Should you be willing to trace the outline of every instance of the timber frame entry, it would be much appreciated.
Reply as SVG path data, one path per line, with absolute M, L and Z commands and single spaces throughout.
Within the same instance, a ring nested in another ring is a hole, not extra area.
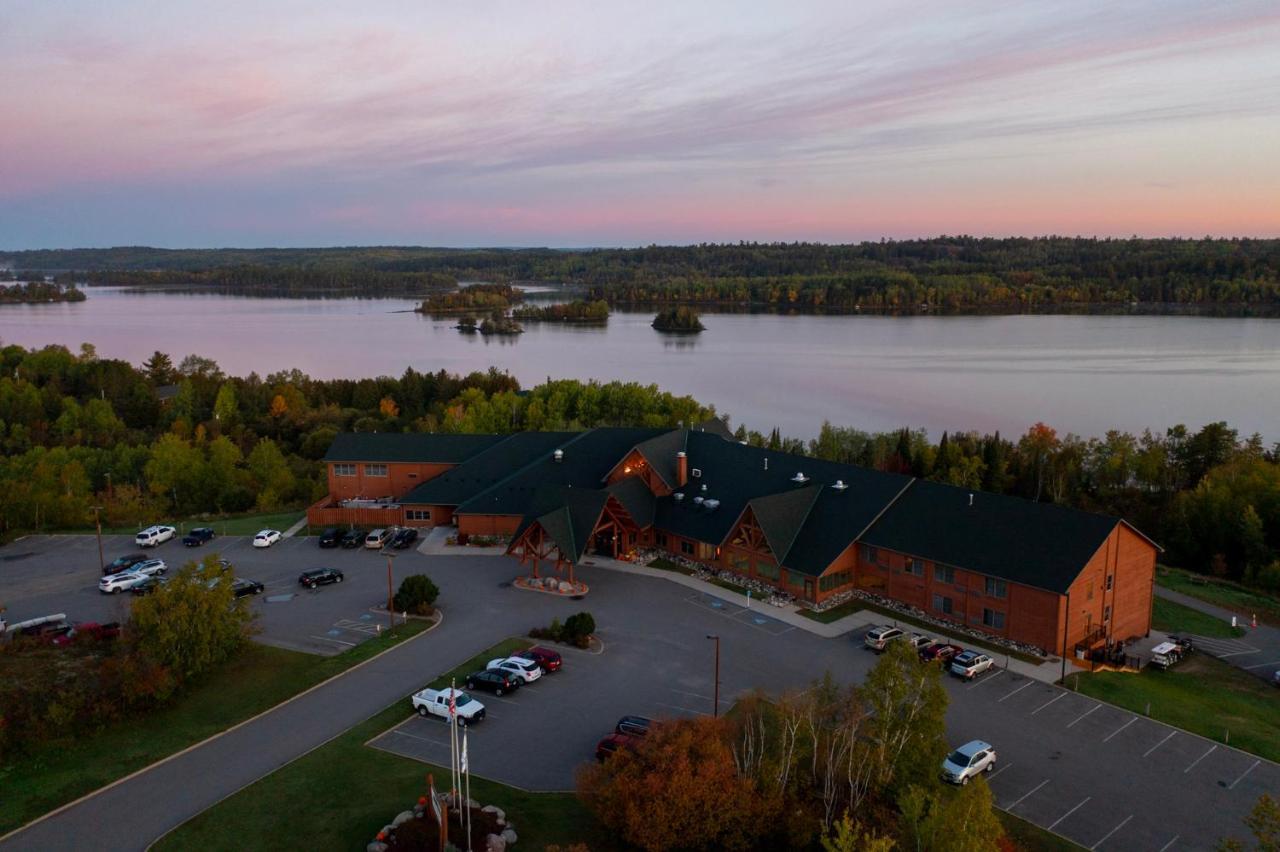
M 608 555 L 616 559 L 629 549 L 629 536 L 638 537 L 642 531 L 619 501 L 611 495 L 606 501 L 592 527 L 586 541 L 577 544 L 579 553 L 566 554 L 539 521 L 535 521 L 509 546 L 508 553 L 518 556 L 521 565 L 531 563 L 532 577 L 539 578 L 539 565 L 542 560 L 554 560 L 553 567 L 558 574 L 567 570 L 569 582 L 574 582 L 574 565 L 584 554 L 601 551 L 592 548 L 601 536 L 608 536 L 610 544 Z

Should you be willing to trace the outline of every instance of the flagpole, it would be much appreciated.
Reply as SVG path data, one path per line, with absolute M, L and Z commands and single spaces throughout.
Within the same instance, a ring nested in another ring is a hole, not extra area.
M 463 739 L 463 752 L 465 773 L 464 778 L 465 787 L 464 800 L 466 804 L 466 819 L 467 849 L 471 850 L 472 824 L 472 816 L 470 802 L 470 762 L 467 744 L 467 734 L 464 730 Z

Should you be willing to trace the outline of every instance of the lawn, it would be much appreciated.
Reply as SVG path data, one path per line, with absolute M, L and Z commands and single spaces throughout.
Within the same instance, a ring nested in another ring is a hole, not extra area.
M 1273 761 L 1280 760 L 1280 713 L 1276 709 L 1275 687 L 1228 664 L 1198 652 L 1165 672 L 1151 665 L 1138 674 L 1119 672 L 1082 673 L 1068 676 L 1066 685 L 1082 693 L 1144 715 L 1149 704 L 1150 717 L 1201 735 L 1217 742 L 1225 742 L 1229 731 L 1229 744 Z
M 408 702 L 401 701 L 325 745 L 287 765 L 175 829 L 152 847 L 160 852 L 185 849 L 226 850 L 362 849 L 383 825 L 426 793 L 425 775 L 434 772 L 439 790 L 449 771 L 363 745 L 412 714 Z M 572 794 L 527 792 L 472 776 L 472 796 L 484 804 L 494 804 L 504 809 L 520 837 L 516 849 L 542 850 L 547 844 L 585 842 L 596 852 L 605 852 L 618 847 Z M 447 684 L 450 675 L 460 677 L 492 658 L 529 646 L 528 640 L 511 639 L 492 647 L 437 679 L 435 684 Z
M 996 807 L 995 812 L 1009 838 L 1014 841 L 1018 848 L 1027 852 L 1080 852 L 1083 848 L 1066 838 L 1048 831 L 1032 823 Z
M 225 517 L 193 517 L 178 521 L 161 520 L 156 523 L 169 523 L 179 528 L 179 535 L 193 528 L 205 526 L 213 528 L 218 535 L 252 535 L 262 529 L 277 529 L 283 532 L 306 516 L 304 510 L 291 510 L 284 512 Z M 105 535 L 133 535 L 146 525 L 110 527 L 104 525 L 101 532 Z M 67 531 L 76 534 L 95 534 L 95 528 L 91 527 Z M 305 534 L 305 528 L 299 534 Z
M 693 576 L 695 572 L 692 569 L 665 558 L 659 557 L 648 563 L 648 567 L 679 573 L 688 576 Z
M 1183 634 L 1189 633 L 1201 636 L 1219 638 L 1234 638 L 1244 635 L 1244 629 L 1239 627 L 1232 628 L 1230 624 L 1216 617 L 1199 611 L 1173 601 L 1166 600 L 1157 596 L 1154 600 L 1152 627 L 1163 632 Z
M 1186 594 L 1233 611 L 1247 617 L 1256 613 L 1260 619 L 1275 624 L 1280 624 L 1280 597 L 1272 596 L 1227 581 L 1219 580 L 1184 570 L 1165 566 L 1158 566 L 1156 580 L 1158 584 L 1171 590 Z
M 823 611 L 814 611 L 803 607 L 798 613 L 802 616 L 821 623 L 828 624 L 865 609 L 864 603 L 857 598 Z
M 0 789 L 7 791 L 0 799 L 0 835 L 57 807 L 243 721 L 427 628 L 427 622 L 411 621 L 334 657 L 322 657 L 251 643 L 239 657 L 161 709 L 135 721 L 110 727 L 98 733 L 41 745 L 28 754 L 11 756 L 0 764 Z

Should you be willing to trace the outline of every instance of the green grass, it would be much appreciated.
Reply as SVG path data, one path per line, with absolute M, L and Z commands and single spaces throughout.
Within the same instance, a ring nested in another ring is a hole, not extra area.
M 476 655 L 433 680 L 426 688 L 441 689 L 450 685 L 451 681 L 457 682 L 460 688 L 468 675 L 485 668 L 488 661 L 497 657 L 506 657 L 533 646 L 535 642 L 526 638 L 509 638 Z
M 160 520 L 156 523 L 169 523 L 180 528 L 180 534 L 196 527 L 212 527 L 218 535 L 251 535 L 264 528 L 277 529 L 283 532 L 306 516 L 304 510 L 291 510 L 283 512 L 224 517 L 197 516 L 177 521 Z M 113 527 L 103 526 L 102 531 L 103 535 L 134 535 L 147 524 Z M 93 527 L 60 531 L 75 534 L 93 534 L 97 531 Z M 45 530 L 40 534 L 60 532 L 57 530 Z M 299 534 L 305 534 L 305 529 Z
M 252 643 L 234 660 L 162 708 L 131 721 L 94 733 L 39 745 L 27 754 L 7 757 L 0 765 L 0 789 L 7 791 L 0 799 L 0 835 L 61 805 L 243 721 L 429 627 L 423 621 L 411 621 L 334 657 L 321 657 Z
M 1027 852 L 1080 852 L 1083 848 L 1073 842 L 996 807 L 995 812 L 1003 827 L 1007 836 L 1017 844 L 1018 848 Z
M 662 557 L 659 557 L 648 563 L 648 567 L 675 572 L 688 576 L 693 576 L 695 572 L 690 568 L 684 566 Z
M 1275 624 L 1280 624 L 1280 598 L 1227 581 L 1211 578 L 1185 570 L 1158 565 L 1156 582 L 1163 587 L 1239 613 L 1244 616 L 1250 616 L 1256 613 L 1260 619 Z
M 1244 635 L 1245 631 L 1241 628 L 1232 628 L 1230 624 L 1216 617 L 1199 611 L 1173 601 L 1157 597 L 1154 600 L 1152 627 L 1158 630 L 1171 633 L 1191 633 L 1201 636 L 1219 638 L 1232 638 Z
M 1196 653 L 1165 672 L 1151 665 L 1138 674 L 1119 672 L 1082 673 L 1066 677 L 1066 687 L 1144 715 L 1149 704 L 1151 717 L 1218 742 L 1226 742 L 1229 731 L 1229 744 L 1273 761 L 1280 760 L 1280 713 L 1276 709 L 1275 686 L 1202 653 Z
M 409 703 L 401 701 L 318 749 L 285 766 L 180 826 L 152 847 L 159 851 L 196 849 L 211 850 L 362 849 L 386 823 L 426 793 L 426 773 L 434 773 L 439 790 L 447 783 L 448 770 L 384 752 L 363 744 L 410 716 Z M 484 804 L 494 804 L 504 809 L 520 837 L 516 848 L 537 852 L 547 845 L 585 842 L 596 852 L 618 849 L 616 845 L 572 793 L 531 793 L 472 776 L 472 796 Z M 528 645 L 528 641 L 514 639 L 499 643 L 434 681 L 446 684 L 450 675 L 469 671 L 491 658 Z
M 865 609 L 863 602 L 857 599 L 853 599 L 824 611 L 814 611 L 803 607 L 799 612 L 802 616 L 821 623 L 828 624 Z

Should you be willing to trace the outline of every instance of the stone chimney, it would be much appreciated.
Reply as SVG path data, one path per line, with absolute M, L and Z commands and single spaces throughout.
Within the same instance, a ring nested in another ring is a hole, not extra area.
M 677 462 L 676 487 L 679 488 L 686 486 L 688 479 L 688 461 L 686 452 L 682 451 L 677 453 Z

